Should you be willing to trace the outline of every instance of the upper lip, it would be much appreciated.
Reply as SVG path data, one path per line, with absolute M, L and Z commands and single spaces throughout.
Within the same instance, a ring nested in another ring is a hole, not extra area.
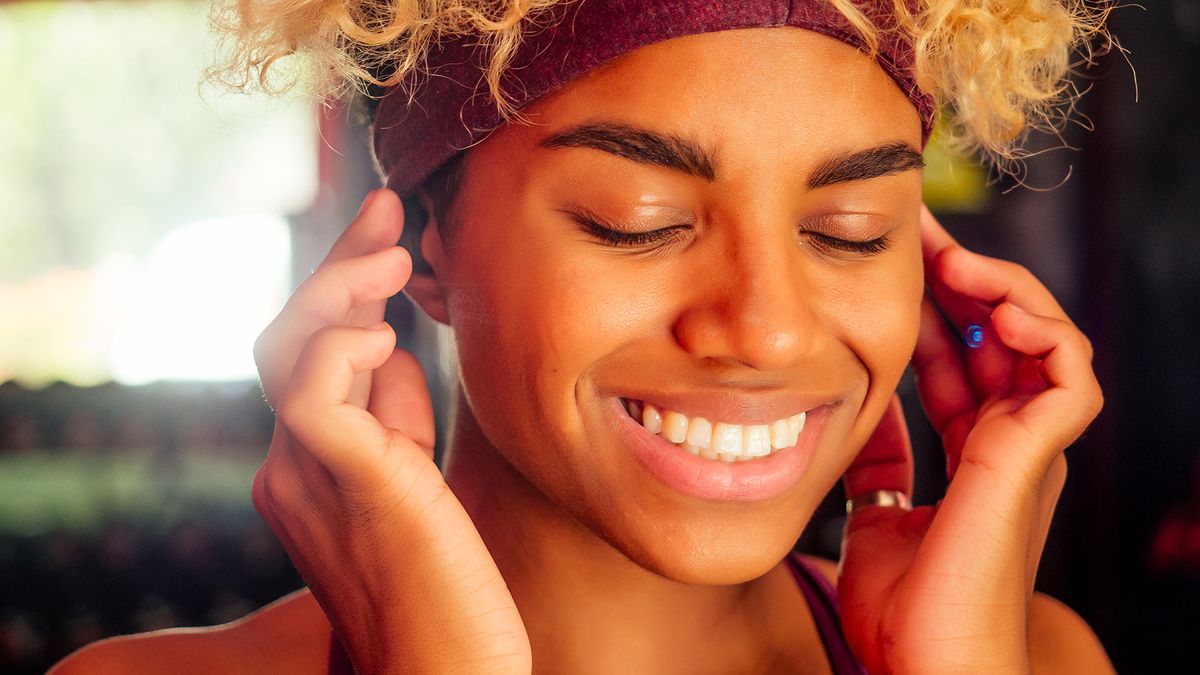
M 648 390 L 626 390 L 613 393 L 623 399 L 641 401 L 691 417 L 700 416 L 712 422 L 723 422 L 747 425 L 754 424 L 766 424 L 836 402 L 836 396 L 776 390 L 772 391 L 754 391 L 732 388 L 682 391 Z

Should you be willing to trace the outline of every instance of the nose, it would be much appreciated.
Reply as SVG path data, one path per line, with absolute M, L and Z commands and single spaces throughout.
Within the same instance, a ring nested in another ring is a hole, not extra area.
M 795 238 L 730 237 L 704 265 L 706 269 L 688 284 L 687 299 L 676 316 L 673 332 L 676 342 L 694 357 L 764 371 L 786 370 L 813 350 L 820 333 L 819 316 L 815 313 L 813 289 L 806 283 L 802 254 Z

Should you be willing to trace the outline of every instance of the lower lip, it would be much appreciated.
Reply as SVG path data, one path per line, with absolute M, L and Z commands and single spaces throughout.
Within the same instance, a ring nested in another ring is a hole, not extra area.
M 747 502 L 766 500 L 779 496 L 797 484 L 809 464 L 829 410 L 828 405 L 809 411 L 797 445 L 779 450 L 765 457 L 739 462 L 727 462 L 699 457 L 657 435 L 653 434 L 628 414 L 619 399 L 614 399 L 614 409 L 620 420 L 617 426 L 617 435 L 644 466 L 664 485 L 686 495 L 707 500 Z

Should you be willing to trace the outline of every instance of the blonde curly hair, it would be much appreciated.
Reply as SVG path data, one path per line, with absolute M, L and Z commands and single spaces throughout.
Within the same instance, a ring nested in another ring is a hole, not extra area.
M 1068 77 L 1078 65 L 1089 65 L 1114 43 L 1104 26 L 1113 0 L 891 0 L 897 29 L 905 32 L 915 49 L 915 77 L 923 90 L 933 95 L 941 108 L 940 141 L 956 151 L 979 154 L 1003 170 L 1025 156 L 1020 145 L 1030 130 L 1057 132 L 1071 117 L 1079 92 Z M 506 120 L 515 113 L 500 83 L 524 35 L 544 10 L 572 0 L 216 0 L 212 17 L 215 28 L 227 39 L 226 58 L 208 72 L 210 77 L 238 90 L 256 86 L 271 92 L 286 89 L 301 80 L 311 83 L 318 96 L 338 95 L 349 89 L 364 91 L 371 85 L 411 87 L 424 71 L 427 51 L 445 38 L 473 35 L 490 56 L 483 81 Z M 853 0 L 826 0 L 850 21 L 873 52 L 878 44 L 878 29 Z M 278 79 L 279 62 L 290 55 L 304 56 L 308 69 Z

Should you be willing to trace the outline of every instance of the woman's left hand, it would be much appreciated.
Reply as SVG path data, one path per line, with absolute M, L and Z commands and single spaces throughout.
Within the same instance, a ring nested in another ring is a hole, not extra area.
M 922 404 L 943 441 L 950 481 L 944 498 L 934 507 L 864 506 L 848 519 L 838 576 L 843 626 L 854 652 L 871 673 L 1029 672 L 1031 668 L 1026 628 L 1036 573 L 1051 519 L 1066 476 L 1065 449 L 1080 436 L 1102 407 L 1102 395 L 1091 365 L 1092 346 L 1047 290 L 1032 274 L 1018 265 L 972 253 L 958 245 L 925 208 L 921 220 L 927 282 L 933 297 L 924 299 L 920 334 L 913 361 Z M 872 437 L 844 476 L 848 496 L 856 498 L 878 490 L 896 490 L 911 496 L 912 454 L 898 400 L 893 401 Z M 983 344 L 969 348 L 946 325 L 933 300 L 961 332 L 971 325 L 983 326 Z

